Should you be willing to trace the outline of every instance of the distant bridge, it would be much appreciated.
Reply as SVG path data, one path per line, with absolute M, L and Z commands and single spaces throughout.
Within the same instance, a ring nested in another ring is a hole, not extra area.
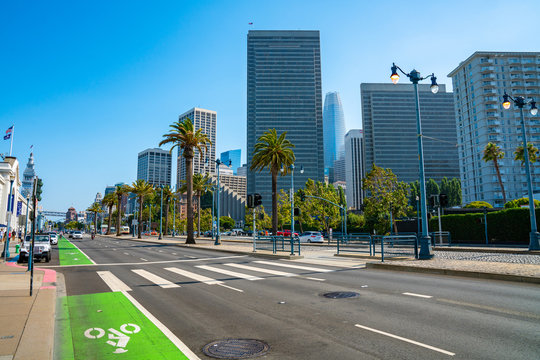
M 67 211 L 63 212 L 55 211 L 44 210 L 42 211 L 37 211 L 40 213 L 45 216 L 54 217 L 64 217 L 65 219 Z M 85 213 L 83 212 L 79 212 L 77 213 L 78 217 L 84 217 L 85 215 Z

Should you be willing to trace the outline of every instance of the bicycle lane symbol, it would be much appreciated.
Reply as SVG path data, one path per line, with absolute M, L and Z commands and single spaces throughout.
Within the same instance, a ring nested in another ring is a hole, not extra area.
M 108 339 L 106 343 L 112 346 L 118 348 L 112 353 L 124 353 L 128 351 L 125 348 L 130 339 L 130 337 L 126 334 L 136 334 L 141 330 L 139 326 L 135 324 L 128 323 L 120 326 L 120 331 L 113 328 L 108 328 Z M 102 338 L 106 333 L 104 329 L 98 328 L 88 328 L 84 333 L 85 337 L 92 339 L 97 339 Z

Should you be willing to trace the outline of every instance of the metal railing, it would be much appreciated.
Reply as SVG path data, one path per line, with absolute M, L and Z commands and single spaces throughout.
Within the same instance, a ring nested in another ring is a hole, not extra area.
M 377 250 L 377 246 L 378 244 L 381 256 L 381 261 L 384 262 L 385 256 L 406 256 L 418 258 L 418 240 L 416 235 L 398 235 L 376 236 L 373 237 L 373 242 L 374 256 Z
M 451 238 L 451 233 L 447 231 L 442 231 L 440 232 L 431 232 L 430 234 L 432 246 L 450 246 L 452 245 Z
M 295 244 L 296 246 L 296 253 L 301 256 L 301 248 L 300 241 L 298 236 L 285 238 L 284 236 L 257 236 L 254 243 L 253 247 L 254 251 L 261 250 L 271 250 L 274 255 L 279 251 L 290 251 L 291 256 L 295 254 Z
M 374 254 L 373 243 L 372 236 L 368 233 L 360 233 L 358 234 L 353 234 L 336 236 L 335 238 L 337 245 L 337 254 L 344 253 L 369 253 L 370 256 Z

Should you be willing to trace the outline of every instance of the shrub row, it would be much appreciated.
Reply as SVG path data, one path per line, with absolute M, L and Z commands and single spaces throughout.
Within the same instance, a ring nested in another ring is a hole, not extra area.
M 530 222 L 529 208 L 516 208 L 514 209 L 505 209 L 500 211 L 490 212 L 487 215 L 487 223 L 489 244 L 529 244 Z M 483 223 L 484 213 L 471 213 L 473 214 L 446 215 L 441 217 L 442 231 L 450 231 L 453 244 L 485 244 L 485 224 Z M 430 219 L 429 226 L 430 231 L 438 231 L 438 217 Z M 540 209 L 536 209 L 537 227 L 540 214 Z

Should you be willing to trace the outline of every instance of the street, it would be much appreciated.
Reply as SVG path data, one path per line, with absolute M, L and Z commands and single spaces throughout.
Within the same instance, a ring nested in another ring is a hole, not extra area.
M 50 268 L 63 273 L 68 297 L 111 292 L 111 288 L 121 288 L 169 330 L 201 359 L 212 359 L 203 352 L 204 346 L 220 339 L 257 339 L 268 345 L 266 359 L 536 359 L 540 350 L 538 336 L 540 332 L 540 286 L 529 284 L 365 269 L 340 266 L 316 265 L 298 261 L 270 259 L 189 248 L 145 243 L 99 236 L 92 240 L 86 234 L 82 240 L 68 239 L 95 263 L 59 266 L 57 253 L 51 262 L 37 267 Z M 73 332 L 74 358 L 89 358 L 88 345 L 79 345 Z M 358 296 L 347 298 L 327 298 L 322 295 L 334 292 L 354 292 Z M 141 358 L 127 343 L 124 358 Z M 91 347 L 107 347 L 106 343 L 87 339 Z M 89 330 L 100 325 L 85 324 Z M 133 339 L 137 338 L 133 327 Z

